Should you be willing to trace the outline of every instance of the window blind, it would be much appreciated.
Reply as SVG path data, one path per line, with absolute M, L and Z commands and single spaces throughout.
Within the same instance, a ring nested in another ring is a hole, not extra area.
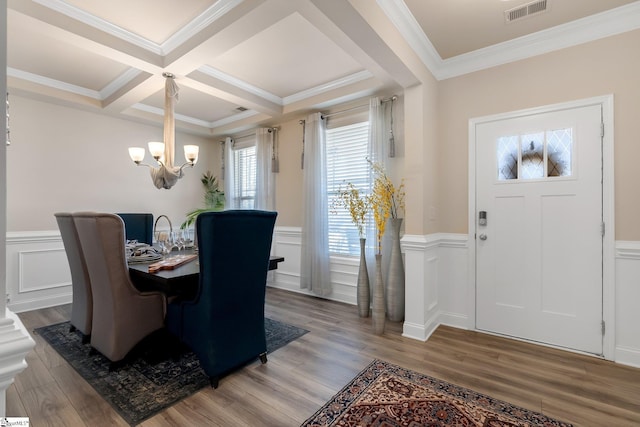
M 327 182 L 327 188 L 328 206 L 331 206 L 338 195 L 340 189 L 346 189 L 346 183 L 352 183 L 363 194 L 369 194 L 371 190 L 368 183 L 370 167 L 366 159 L 368 151 L 368 144 L 369 122 L 366 121 L 326 130 Z M 328 227 L 329 231 L 329 250 L 331 254 L 354 255 L 359 255 L 360 251 L 358 230 L 351 220 L 351 214 L 345 209 L 341 208 L 329 213 Z
M 253 209 L 254 205 L 256 189 L 256 145 L 240 148 L 234 146 L 234 184 L 235 194 L 233 200 L 236 209 Z

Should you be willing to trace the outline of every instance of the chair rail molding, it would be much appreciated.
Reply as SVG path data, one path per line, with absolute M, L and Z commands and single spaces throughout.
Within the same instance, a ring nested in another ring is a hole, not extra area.
M 473 300 L 470 285 L 474 272 L 470 270 L 469 254 L 471 242 L 467 234 L 437 233 L 429 235 L 404 235 L 400 241 L 405 263 L 406 310 L 402 336 L 425 341 L 440 324 L 467 329 L 475 329 Z M 32 231 L 7 233 L 7 278 L 8 308 L 17 313 L 71 302 L 71 278 L 60 235 L 57 231 Z M 640 313 L 637 309 L 637 303 L 640 299 L 640 288 L 637 284 L 640 276 L 640 241 L 616 241 L 615 246 L 615 326 L 608 321 L 605 329 L 615 331 L 614 362 L 640 368 L 640 336 L 635 325 L 640 324 Z M 275 227 L 271 253 L 283 256 L 286 260 L 278 265 L 278 269 L 269 273 L 268 286 L 305 294 L 310 292 L 300 288 L 301 227 Z M 355 305 L 358 261 L 347 257 L 331 257 L 331 273 L 333 292 L 328 299 Z

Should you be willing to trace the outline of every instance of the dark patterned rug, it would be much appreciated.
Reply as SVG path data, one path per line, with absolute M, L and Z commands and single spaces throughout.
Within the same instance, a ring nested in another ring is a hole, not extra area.
M 420 426 L 439 427 L 451 426 L 506 427 L 542 426 L 547 427 L 570 427 L 571 425 L 550 418 L 540 413 L 521 408 L 476 392 L 379 360 L 375 360 L 348 384 L 315 414 L 305 422 L 302 426 L 353 426 L 416 427 Z
M 82 344 L 82 335 L 77 331 L 69 333 L 69 321 L 35 329 L 35 333 L 40 335 L 131 425 L 135 425 L 209 385 L 209 379 L 201 368 L 195 354 L 189 351 L 183 353 L 179 361 L 174 361 L 166 351 L 159 351 L 151 345 L 154 351 L 144 350 L 138 351 L 139 355 L 117 370 L 109 371 L 110 361 L 100 354 L 89 354 L 90 344 Z M 265 325 L 268 354 L 305 334 L 307 330 L 266 318 Z

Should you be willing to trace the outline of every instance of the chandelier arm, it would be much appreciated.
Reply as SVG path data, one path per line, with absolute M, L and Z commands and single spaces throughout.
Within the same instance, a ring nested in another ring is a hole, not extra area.
M 193 167 L 195 163 L 191 162 L 187 162 L 182 165 L 181 166 L 179 169 L 181 171 L 187 166 Z

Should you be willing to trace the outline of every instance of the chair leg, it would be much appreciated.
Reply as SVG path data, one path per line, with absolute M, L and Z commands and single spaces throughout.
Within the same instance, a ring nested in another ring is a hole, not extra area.
M 217 376 L 213 377 L 210 377 L 210 384 L 213 389 L 217 389 L 219 384 L 219 377 Z
M 259 356 L 261 363 L 263 364 L 267 363 L 267 354 L 265 351 L 263 354 L 262 352 Z

